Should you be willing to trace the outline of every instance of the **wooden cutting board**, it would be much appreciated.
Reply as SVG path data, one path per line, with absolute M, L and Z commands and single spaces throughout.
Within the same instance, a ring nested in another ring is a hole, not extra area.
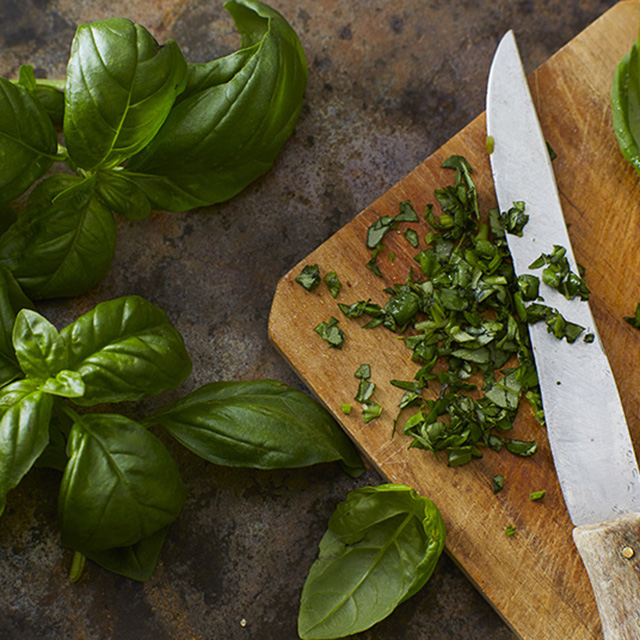
M 411 380 L 417 370 L 401 340 L 385 329 L 362 330 L 361 321 L 344 318 L 336 303 L 367 299 L 384 305 L 387 298 L 382 289 L 395 282 L 405 282 L 416 252 L 402 235 L 405 225 L 385 238 L 385 251 L 377 257 L 384 277 L 380 279 L 365 267 L 370 255 L 365 246 L 367 227 L 381 215 L 396 215 L 400 201 L 411 200 L 418 213 L 435 200 L 432 191 L 452 182 L 453 172 L 440 166 L 452 154 L 464 155 L 472 165 L 483 212 L 496 204 L 485 142 L 486 134 L 484 113 L 290 271 L 277 286 L 270 318 L 270 335 L 274 344 L 387 480 L 410 485 L 437 503 L 447 524 L 447 550 L 515 632 L 525 639 L 566 640 L 602 638 L 596 607 L 586 573 L 571 538 L 572 528 L 556 477 L 544 429 L 523 404 L 512 436 L 540 441 L 539 451 L 530 459 L 488 451 L 481 460 L 453 469 L 427 451 L 408 449 L 410 438 L 391 431 L 402 391 L 389 384 L 391 378 Z M 609 93 L 615 66 L 636 39 L 640 17 L 640 2 L 625 0 L 611 9 L 532 74 L 529 81 L 545 135 L 558 156 L 553 164 L 577 262 L 585 266 L 593 313 L 617 381 L 636 449 L 640 452 L 640 333 L 622 320 L 624 315 L 632 315 L 640 298 L 640 178 L 619 152 L 612 126 Z M 364 424 L 359 406 L 353 399 L 358 383 L 353 374 L 361 363 L 370 363 L 377 389 L 373 398 L 385 408 L 380 418 Z M 344 286 L 336 301 L 323 283 L 310 294 L 293 280 L 306 264 L 318 264 L 322 274 L 335 269 Z M 347 336 L 342 350 L 331 349 L 312 329 L 334 315 Z M 495 496 L 492 491 L 492 477 L 498 473 L 506 477 L 505 489 Z M 546 489 L 543 501 L 531 502 L 529 493 Z M 343 415 L 340 403 L 355 402 L 351 415 Z M 514 537 L 504 535 L 508 524 L 517 527 Z M 413 224 L 423 239 L 427 226 Z

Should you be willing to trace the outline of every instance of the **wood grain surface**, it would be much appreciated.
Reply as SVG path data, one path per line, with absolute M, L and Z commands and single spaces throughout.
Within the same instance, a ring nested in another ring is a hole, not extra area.
M 485 118 L 480 116 L 290 271 L 277 286 L 270 318 L 270 338 L 290 364 L 352 437 L 368 460 L 390 481 L 408 484 L 436 501 L 448 528 L 447 550 L 515 632 L 525 639 L 565 640 L 592 639 L 603 637 L 588 577 L 572 540 L 572 527 L 557 481 L 545 433 L 524 402 L 515 424 L 514 438 L 539 440 L 539 451 L 529 459 L 487 451 L 482 459 L 460 468 L 451 468 L 428 452 L 409 448 L 410 439 L 392 430 L 401 391 L 389 384 L 389 379 L 412 379 L 417 369 L 400 339 L 383 328 L 364 330 L 359 320 L 348 320 L 338 309 L 336 302 L 350 303 L 365 298 L 384 305 L 387 297 L 382 290 L 393 283 L 404 282 L 416 252 L 402 235 L 404 225 L 385 239 L 385 250 L 378 258 L 384 278 L 378 278 L 364 266 L 371 256 L 365 246 L 367 227 L 381 215 L 396 215 L 399 202 L 410 199 L 418 213 L 435 201 L 433 190 L 453 181 L 453 173 L 440 165 L 451 154 L 464 155 L 472 165 L 483 212 L 496 205 L 486 146 Z M 620 154 L 612 127 L 609 93 L 614 69 L 637 36 L 640 8 L 638 1 L 625 0 L 610 10 L 533 73 L 529 80 L 545 136 L 558 155 L 553 164 L 576 259 L 585 266 L 593 313 L 616 378 L 636 449 L 640 441 L 640 333 L 624 322 L 623 315 L 632 315 L 640 298 L 640 178 Z M 340 403 L 352 402 L 358 384 L 353 372 L 364 362 L 371 364 L 372 379 L 377 385 L 374 399 L 384 407 L 381 417 L 365 425 L 357 403 L 349 416 L 342 414 Z M 294 281 L 304 265 L 318 263 L 322 274 L 335 269 L 344 287 L 335 301 L 324 284 L 309 293 Z M 312 329 L 332 316 L 338 318 L 347 338 L 341 350 L 329 348 Z M 505 489 L 495 496 L 492 491 L 492 476 L 505 475 Z M 529 493 L 544 489 L 548 492 L 542 501 L 531 502 Z M 514 537 L 504 535 L 508 524 L 517 527 Z M 419 230 L 422 238 L 428 227 L 421 221 Z

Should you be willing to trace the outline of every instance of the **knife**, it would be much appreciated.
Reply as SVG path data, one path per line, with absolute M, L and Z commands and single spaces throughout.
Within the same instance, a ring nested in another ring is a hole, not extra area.
M 545 304 L 556 309 L 568 320 L 584 327 L 595 339 L 590 343 L 579 339 L 572 343 L 555 338 L 542 322 L 528 326 L 541 390 L 547 432 L 557 475 L 572 523 L 574 541 L 590 578 L 606 640 L 640 640 L 640 474 L 614 378 L 587 301 L 578 299 L 568 300 L 556 290 L 541 283 L 540 290 Z M 555 245 L 564 246 L 572 271 L 578 272 L 565 223 L 548 147 L 542 132 L 526 79 L 513 32 L 509 30 L 500 41 L 490 69 L 487 94 L 487 134 L 494 140 L 490 159 L 498 203 L 501 211 L 507 211 L 516 202 L 524 202 L 529 219 L 521 236 L 506 234 L 516 274 L 541 275 L 529 267 L 542 253 L 551 254 Z

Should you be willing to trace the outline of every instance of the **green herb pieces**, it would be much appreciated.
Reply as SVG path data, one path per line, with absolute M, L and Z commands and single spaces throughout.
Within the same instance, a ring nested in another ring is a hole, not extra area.
M 530 493 L 530 497 L 529 495 L 531 501 L 538 501 L 542 499 L 546 494 L 546 490 L 541 490 L 534 492 Z
M 495 146 L 495 139 L 491 136 L 487 136 L 485 143 L 485 149 L 486 153 L 490 155 L 493 153 Z
M 500 475 L 495 475 L 492 480 L 493 493 L 496 494 L 502 491 L 504 487 L 505 480 L 504 476 Z
M 323 321 L 317 325 L 314 329 L 329 345 L 332 348 L 341 349 L 344 343 L 345 335 L 343 331 L 337 326 L 339 322 L 335 317 L 331 317 L 329 321 Z
M 323 279 L 329 290 L 329 291 L 333 298 L 337 298 L 339 294 L 342 287 L 342 284 L 337 275 L 336 271 L 330 271 L 326 273 Z
M 512 525 L 507 525 L 505 528 L 505 535 L 508 537 L 512 537 L 515 535 L 516 531 L 516 526 Z
M 344 502 L 340 503 L 329 520 L 327 531 L 320 542 L 318 557 L 311 568 L 302 591 L 298 622 L 298 633 L 303 640 L 317 640 L 344 637 L 367 629 L 386 617 L 401 603 L 419 591 L 429 579 L 443 550 L 446 533 L 442 518 L 434 503 L 404 485 L 387 484 L 376 487 L 365 487 L 352 491 Z
M 340 405 L 342 413 L 346 415 L 350 415 L 352 410 L 352 405 L 349 403 L 341 403 L 341 405 Z
M 409 243 L 413 248 L 418 248 L 419 244 L 419 237 L 417 232 L 413 229 L 407 229 L 403 234 Z
M 320 284 L 321 280 L 319 267 L 316 263 L 312 265 L 306 265 L 295 279 L 295 281 L 308 291 L 312 291 L 314 289 Z
M 528 318 L 525 303 L 539 298 L 539 280 L 534 275 L 516 279 L 505 238 L 506 233 L 521 233 L 527 220 L 523 203 L 517 202 L 508 213 L 500 215 L 497 209 L 490 214 L 489 225 L 480 223 L 477 196 L 470 165 L 460 156 L 453 156 L 442 165 L 455 170 L 454 184 L 434 192 L 442 211 L 438 217 L 432 205 L 427 207 L 425 217 L 432 230 L 426 236 L 427 247 L 414 256 L 421 273 L 411 270 L 405 284 L 396 284 L 385 289 L 388 299 L 384 307 L 364 300 L 338 306 L 347 318 L 368 317 L 365 328 L 383 327 L 403 335 L 404 342 L 419 367 L 413 381 L 392 381 L 405 392 L 399 404 L 400 411 L 411 409 L 412 413 L 403 420 L 403 432 L 413 438 L 412 447 L 445 452 L 449 466 L 459 466 L 483 455 L 483 448 L 504 449 L 523 456 L 525 452 L 504 436 L 504 432 L 511 429 L 523 395 L 533 403 L 538 416 L 542 415 L 538 384 L 526 323 Z M 394 218 L 382 217 L 374 228 L 377 232 L 391 228 Z M 427 388 L 432 389 L 431 398 L 425 398 L 420 393 Z M 573 337 L 566 324 L 562 331 Z M 382 233 L 374 239 L 380 243 Z
M 585 328 L 575 323 L 571 323 L 562 316 L 558 310 L 547 305 L 535 302 L 529 305 L 526 309 L 526 320 L 528 324 L 534 324 L 543 320 L 547 326 L 547 331 L 552 334 L 558 339 L 564 338 L 567 342 L 572 343 L 585 331 Z M 588 342 L 591 340 L 584 340 Z
M 363 421 L 366 423 L 370 421 L 379 417 L 382 413 L 382 407 L 378 403 L 370 401 L 365 401 L 363 404 Z
M 529 268 L 536 269 L 543 267 L 542 279 L 544 283 L 560 292 L 569 300 L 578 297 L 582 300 L 588 300 L 590 293 L 583 278 L 579 275 L 571 271 L 568 260 L 566 257 L 566 248 L 554 244 L 553 250 L 551 254 L 543 254 L 535 261 L 531 264 Z
M 419 218 L 409 201 L 404 201 L 399 204 L 400 212 L 394 216 L 383 216 L 377 219 L 368 229 L 366 245 L 370 249 L 374 249 L 380 245 L 386 233 L 398 227 L 399 223 L 404 222 L 418 222 Z
M 624 316 L 624 320 L 628 323 L 633 327 L 640 330 L 640 303 L 638 303 L 636 307 L 635 314 L 634 316 Z
M 348 438 L 328 413 L 317 403 L 301 392 L 281 383 L 269 380 L 246 382 L 216 382 L 208 384 L 156 412 L 148 421 L 160 424 L 183 445 L 201 457 L 216 464 L 267 469 L 300 467 L 318 463 L 340 460 L 351 475 L 360 475 L 363 470 L 360 460 Z

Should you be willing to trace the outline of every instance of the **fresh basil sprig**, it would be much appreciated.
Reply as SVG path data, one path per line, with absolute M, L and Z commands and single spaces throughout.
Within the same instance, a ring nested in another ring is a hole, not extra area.
M 396 484 L 386 484 L 375 487 L 365 487 L 352 491 L 330 517 L 327 530 L 320 542 L 318 558 L 312 566 L 302 591 L 298 622 L 298 633 L 303 640 L 315 640 L 341 638 L 367 629 L 389 615 L 398 605 L 419 591 L 432 575 L 445 543 L 446 531 L 441 514 L 434 503 L 407 486 Z
M 191 363 L 181 335 L 170 323 L 165 313 L 144 299 L 133 295 L 101 303 L 59 332 L 48 320 L 35 311 L 8 269 L 0 266 L 0 453 L 0 515 L 4 509 L 6 496 L 35 464 L 63 471 L 59 495 L 59 518 L 62 544 L 76 551 L 72 579 L 78 579 L 85 556 L 108 569 L 140 581 L 151 577 L 168 527 L 178 516 L 187 494 L 178 468 L 162 442 L 146 427 L 158 423 L 194 453 L 216 464 L 267 469 L 296 467 L 339 460 L 353 477 L 361 474 L 364 469 L 355 448 L 324 408 L 301 392 L 272 380 L 212 383 L 163 408 L 141 423 L 117 413 L 82 413 L 82 407 L 111 402 L 131 401 L 155 395 L 178 386 L 191 372 Z
M 9 268 L 31 299 L 74 296 L 89 290 L 107 274 L 117 241 L 113 211 L 133 220 L 145 218 L 153 208 L 177 211 L 218 203 L 233 197 L 271 167 L 279 150 L 292 132 L 300 112 L 307 79 L 306 58 L 296 34 L 280 14 L 257 0 L 229 0 L 225 4 L 242 36 L 242 47 L 231 55 L 202 64 L 187 64 L 177 44 L 171 40 L 160 46 L 145 28 L 124 18 L 112 18 L 78 26 L 71 48 L 63 94 L 57 88 L 39 84 L 29 66 L 22 66 L 17 84 L 0 77 L 0 139 L 4 152 L 0 158 L 0 206 L 20 197 L 57 162 L 65 162 L 67 172 L 46 177 L 36 186 L 16 220 L 0 238 L 0 264 Z M 54 125 L 62 120 L 64 146 L 59 146 Z M 12 213 L 0 213 L 10 221 Z

